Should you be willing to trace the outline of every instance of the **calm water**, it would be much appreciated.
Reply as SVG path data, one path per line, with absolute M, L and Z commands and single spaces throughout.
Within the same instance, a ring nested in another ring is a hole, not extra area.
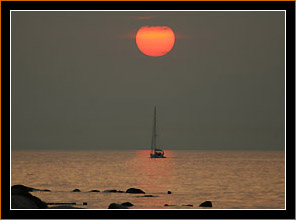
M 204 201 L 209 200 L 213 202 L 213 209 L 285 209 L 285 163 L 284 152 L 278 151 L 166 151 L 167 159 L 149 159 L 149 151 L 12 151 L 12 185 L 19 184 L 41 189 L 50 189 L 52 192 L 34 192 L 32 193 L 47 202 L 74 202 L 78 203 L 87 202 L 88 206 L 80 206 L 91 209 L 106 209 L 111 202 L 120 203 L 129 201 L 135 205 L 133 209 L 199 209 L 199 204 Z M 87 191 L 96 189 L 102 191 L 112 189 L 125 190 L 132 187 L 144 190 L 146 194 L 154 195 L 158 197 L 142 197 L 141 195 L 124 193 L 92 193 Z M 82 192 L 70 192 L 76 188 Z M 194 207 L 183 206 L 191 203 Z M 165 207 L 164 204 L 177 205 Z M 170 190 L 173 194 L 166 194 Z

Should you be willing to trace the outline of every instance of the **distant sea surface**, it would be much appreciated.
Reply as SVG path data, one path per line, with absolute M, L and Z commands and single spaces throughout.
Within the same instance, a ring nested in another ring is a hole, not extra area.
M 11 178 L 11 185 L 20 184 L 35 188 L 52 190 L 48 192 L 32 192 L 32 194 L 49 203 L 55 203 L 59 202 L 68 203 L 76 202 L 78 207 L 90 209 L 107 209 L 110 203 L 117 203 L 130 202 L 134 204 L 133 209 L 200 209 L 199 204 L 205 201 L 212 201 L 213 209 L 285 209 L 285 152 L 279 151 L 165 151 L 167 158 L 149 158 L 150 151 L 140 151 L 12 151 Z M 118 193 L 103 193 L 104 190 L 120 190 L 125 191 L 129 188 L 138 188 L 155 197 L 144 197 L 140 194 Z M 82 192 L 72 192 L 73 189 L 78 189 Z M 92 190 L 100 190 L 100 192 L 88 192 Z M 167 194 L 169 190 L 173 194 Z M 81 204 L 87 201 L 87 205 Z M 173 206 L 163 206 L 167 204 Z

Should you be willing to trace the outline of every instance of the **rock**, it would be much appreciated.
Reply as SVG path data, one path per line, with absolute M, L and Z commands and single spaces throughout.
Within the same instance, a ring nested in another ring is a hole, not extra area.
M 170 194 L 173 192 L 169 191 L 166 193 Z
M 126 193 L 135 193 L 140 194 L 141 193 L 145 194 L 145 192 L 140 189 L 134 188 L 128 188 L 130 189 L 126 190 Z
M 28 187 L 21 185 L 15 185 L 11 187 L 11 205 L 12 209 L 43 209 L 47 208 L 47 204 L 41 200 L 37 197 L 30 194 L 29 192 L 33 191 L 33 188 Z
M 20 195 L 12 195 L 11 198 L 11 205 L 12 209 L 37 209 L 39 208 L 35 202 L 26 196 Z
M 90 190 L 92 191 L 88 191 L 91 192 L 101 192 L 98 190 Z
M 23 192 L 27 192 L 40 191 L 50 192 L 52 190 L 46 189 L 38 189 L 29 187 L 22 185 L 14 185 L 13 187 L 12 185 L 11 191 L 12 189 L 12 193 L 17 193 L 21 191 Z
M 105 190 L 102 192 L 107 193 L 126 193 L 124 191 L 118 190 L 112 189 L 114 190 Z
M 74 189 L 74 190 L 71 191 L 73 192 L 82 192 L 78 189 Z
M 186 205 L 181 205 L 184 206 L 192 206 L 193 208 L 193 205 L 192 204 L 188 204 Z
M 133 204 L 129 202 L 124 202 L 126 203 L 122 203 L 121 205 L 130 207 L 131 206 L 135 206 Z
M 118 192 L 118 191 L 114 189 L 112 190 L 105 190 L 102 192 L 107 193 L 114 193 Z
M 29 187 L 22 185 L 14 185 L 11 187 L 11 191 L 12 195 L 17 195 L 22 193 L 26 193 L 34 191 L 34 188 Z
M 127 206 L 115 203 L 111 203 L 108 208 L 109 209 L 128 209 L 128 207 Z
M 56 202 L 58 203 L 47 203 L 48 206 L 49 204 L 49 208 L 52 209 L 56 208 L 58 209 L 62 209 L 64 206 L 65 208 L 66 209 L 76 208 L 74 209 L 78 208 L 73 206 L 74 205 L 80 205 L 82 204 L 77 204 L 76 202 L 70 203 Z M 87 202 L 83 202 L 82 205 L 88 205 L 87 204 Z M 53 205 L 55 206 L 52 206 Z
M 70 203 L 56 202 L 58 203 L 47 203 L 47 205 L 60 205 L 58 206 L 65 205 L 69 205 L 67 206 L 72 205 L 70 206 L 75 205 L 76 205 L 76 202 Z
M 212 207 L 212 202 L 210 201 L 206 201 L 202 203 L 198 206 L 203 207 Z
M 142 196 L 139 197 L 157 197 L 159 196 L 151 195 L 146 195 Z
M 54 206 L 52 207 L 47 208 L 50 209 L 84 209 L 82 208 L 70 206 Z
M 40 188 L 38 191 L 51 192 L 51 190 L 47 189 L 40 190 Z
M 166 204 L 163 206 L 175 206 L 177 205 L 172 205 Z

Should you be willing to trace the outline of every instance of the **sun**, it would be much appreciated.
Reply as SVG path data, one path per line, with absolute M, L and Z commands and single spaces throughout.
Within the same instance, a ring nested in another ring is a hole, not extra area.
M 166 26 L 142 26 L 138 31 L 136 35 L 136 43 L 140 51 L 146 55 L 155 57 L 162 56 L 168 53 L 173 47 L 175 43 L 175 35 L 173 31 L 170 27 Z

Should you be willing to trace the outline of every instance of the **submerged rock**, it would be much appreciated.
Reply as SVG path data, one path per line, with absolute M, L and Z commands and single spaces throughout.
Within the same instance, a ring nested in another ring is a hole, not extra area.
M 135 188 L 128 188 L 130 189 L 126 190 L 126 193 L 131 193 L 142 194 L 140 193 L 145 194 L 145 192 L 143 190 Z
M 50 207 L 47 209 L 82 209 L 84 208 L 70 206 L 60 205 L 62 206 L 56 206 Z
M 181 205 L 184 206 L 192 206 L 193 208 L 193 205 L 192 204 L 188 204 L 186 205 Z
M 50 191 L 52 190 L 46 189 L 39 189 L 37 191 L 52 192 Z
M 166 192 L 169 194 L 172 194 L 172 192 L 170 191 Z
M 101 192 L 98 190 L 90 190 L 92 191 L 88 191 L 91 192 Z
M 128 207 L 124 205 L 115 203 L 111 203 L 108 208 L 109 209 L 128 209 Z
M 118 192 L 118 191 L 114 189 L 112 190 L 105 190 L 102 192 L 107 193 L 114 193 Z
M 212 207 L 212 202 L 210 201 L 206 201 L 202 203 L 198 206 L 203 207 Z
M 141 197 L 157 197 L 159 196 L 151 195 L 146 195 L 142 196 L 138 196 Z

